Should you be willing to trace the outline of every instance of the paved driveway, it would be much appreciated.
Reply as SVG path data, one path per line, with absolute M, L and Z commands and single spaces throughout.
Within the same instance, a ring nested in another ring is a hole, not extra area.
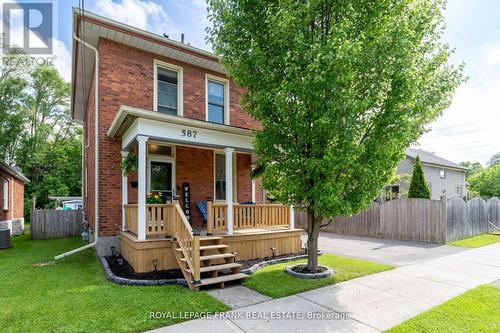
M 389 240 L 365 237 L 345 236 L 328 233 L 321 233 L 319 240 L 319 249 L 326 253 L 358 258 L 384 263 L 391 264 L 397 266 L 402 266 L 417 263 L 426 260 L 464 251 L 466 249 L 453 246 L 436 244 Z M 307 237 L 305 232 L 301 240 L 306 243 Z

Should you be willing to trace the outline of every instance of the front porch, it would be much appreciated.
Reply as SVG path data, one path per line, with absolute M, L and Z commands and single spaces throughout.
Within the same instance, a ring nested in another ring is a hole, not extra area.
M 252 164 L 252 134 L 249 130 L 166 115 L 157 114 L 123 107 L 108 133 L 112 137 L 121 135 L 123 159 L 130 154 L 136 154 L 138 163 L 135 174 L 122 176 L 122 226 L 119 234 L 121 253 L 137 273 L 156 270 L 181 269 L 190 287 L 197 290 L 199 286 L 246 278 L 239 272 L 241 265 L 239 261 L 301 252 L 301 230 L 294 228 L 293 210 L 287 205 L 266 203 L 265 195 L 250 177 Z M 153 198 L 161 203 L 151 203 Z
M 157 270 L 178 268 L 172 249 L 172 242 L 176 241 L 175 219 L 182 220 L 186 223 L 181 225 L 177 222 L 179 229 L 190 229 L 190 233 L 202 239 L 207 238 L 221 238 L 221 243 L 228 245 L 227 252 L 236 254 L 235 259 L 237 261 L 268 257 L 291 253 L 297 253 L 301 251 L 301 242 L 300 237 L 302 230 L 293 228 L 293 213 L 289 206 L 278 204 L 264 204 L 246 205 L 233 203 L 233 231 L 230 235 L 227 231 L 227 206 L 223 204 L 214 204 L 208 201 L 208 223 L 201 229 L 193 229 L 187 221 L 178 202 L 164 204 L 147 204 L 144 230 L 145 240 L 138 240 L 138 209 L 137 204 L 125 204 L 125 225 L 120 237 L 122 255 L 132 266 L 136 272 L 148 272 L 154 270 L 153 260 L 158 259 Z

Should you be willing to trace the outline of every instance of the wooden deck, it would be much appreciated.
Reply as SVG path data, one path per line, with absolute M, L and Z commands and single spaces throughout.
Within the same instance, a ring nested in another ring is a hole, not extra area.
M 137 273 L 154 271 L 155 267 L 159 270 L 180 269 L 191 289 L 195 290 L 210 284 L 217 284 L 223 287 L 225 282 L 233 280 L 242 280 L 245 276 L 240 273 L 241 264 L 237 261 L 263 258 L 301 252 L 301 229 L 290 228 L 290 207 L 283 205 L 235 205 L 232 216 L 233 233 L 228 234 L 228 206 L 208 204 L 208 218 L 207 229 L 200 232 L 192 229 L 178 202 L 168 204 L 146 205 L 145 224 L 139 229 L 138 222 L 137 205 L 125 205 L 125 230 L 120 233 L 121 254 Z
M 302 229 L 290 229 L 282 227 L 280 228 L 264 228 L 240 230 L 235 231 L 233 235 L 220 234 L 215 236 L 221 236 L 224 244 L 228 245 L 227 253 L 236 253 L 236 261 L 262 258 L 272 256 L 272 252 L 271 248 L 275 248 L 275 255 L 293 253 L 297 253 L 301 251 L 301 237 Z M 122 256 L 126 259 L 136 272 L 149 272 L 154 270 L 152 259 L 158 259 L 158 270 L 179 268 L 172 249 L 174 238 L 160 238 L 152 236 L 143 241 L 138 241 L 136 235 L 131 232 L 125 231 L 120 233 L 121 252 Z M 200 236 L 206 238 L 207 231 L 205 229 Z

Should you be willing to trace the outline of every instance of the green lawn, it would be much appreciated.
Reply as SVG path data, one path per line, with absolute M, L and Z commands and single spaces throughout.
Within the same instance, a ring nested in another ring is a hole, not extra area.
M 330 278 L 313 280 L 294 278 L 283 271 L 286 267 L 294 264 L 307 262 L 305 260 L 301 260 L 268 266 L 258 270 L 248 278 L 244 285 L 270 297 L 277 298 L 295 294 L 301 292 L 344 281 L 370 274 L 387 270 L 394 268 L 393 266 L 375 263 L 364 260 L 355 259 L 327 254 L 319 256 L 319 263 L 326 266 L 331 267 L 336 274 Z
M 469 332 L 473 333 L 486 332 L 500 332 L 500 288 L 490 285 L 483 285 L 467 292 L 453 299 L 415 317 L 387 331 L 392 333 L 415 332 L 429 333 L 434 332 L 438 333 L 455 332 Z
M 64 259 L 51 266 L 39 267 L 32 267 L 33 263 L 47 261 L 55 255 L 82 245 L 80 238 L 69 238 L 41 241 L 33 241 L 26 235 L 13 238 L 13 248 L 6 250 L 0 250 L 0 332 L 136 332 L 176 323 L 183 319 L 165 318 L 160 320 L 150 319 L 150 311 L 177 312 L 191 311 L 200 312 L 209 311 L 213 312 L 229 310 L 226 306 L 204 292 L 192 292 L 188 288 L 179 286 L 133 287 L 116 285 L 107 281 L 92 249 Z
M 450 242 L 447 244 L 461 247 L 472 248 L 476 248 L 488 245 L 495 243 L 500 242 L 500 234 L 496 233 L 497 234 L 485 234 L 472 237 L 456 241 Z

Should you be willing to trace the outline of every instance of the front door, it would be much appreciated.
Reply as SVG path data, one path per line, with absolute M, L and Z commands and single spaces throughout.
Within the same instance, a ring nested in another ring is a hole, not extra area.
M 173 174 L 174 172 L 173 163 L 169 161 L 158 161 L 152 160 L 149 165 L 150 169 L 150 181 L 149 192 L 160 192 L 166 196 L 171 197 L 174 193 Z

